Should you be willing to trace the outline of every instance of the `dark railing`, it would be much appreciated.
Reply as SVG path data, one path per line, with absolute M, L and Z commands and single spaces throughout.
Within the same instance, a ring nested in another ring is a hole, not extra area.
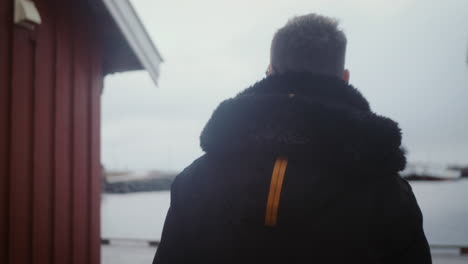
M 101 240 L 101 244 L 104 245 L 115 245 L 136 246 L 146 246 L 157 247 L 161 241 L 155 240 L 139 239 L 123 238 L 102 238 Z
M 433 244 L 435 245 L 430 245 L 430 248 L 436 250 L 456 250 L 458 251 L 460 255 L 468 255 L 468 245 L 439 245 Z
M 137 239 L 121 238 L 102 238 L 100 242 L 104 245 L 115 245 L 138 246 L 146 246 L 157 247 L 161 241 L 157 240 Z M 439 245 L 433 244 L 435 245 L 430 245 L 431 250 L 454 250 L 458 251 L 460 255 L 468 255 L 468 245 Z

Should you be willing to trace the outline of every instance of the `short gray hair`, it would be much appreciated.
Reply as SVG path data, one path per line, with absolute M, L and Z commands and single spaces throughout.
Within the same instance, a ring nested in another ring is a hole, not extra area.
M 288 21 L 286 25 L 278 30 L 273 38 L 271 46 L 270 61 L 274 71 L 279 73 L 292 72 L 311 72 L 319 74 L 338 76 L 342 76 L 344 69 L 347 39 L 343 31 L 338 27 L 339 23 L 337 19 L 331 18 L 316 14 L 309 14 L 307 15 L 294 17 Z

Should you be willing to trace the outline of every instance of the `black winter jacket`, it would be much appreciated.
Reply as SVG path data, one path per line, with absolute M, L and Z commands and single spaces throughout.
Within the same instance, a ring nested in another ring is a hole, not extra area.
M 178 263 L 413 263 L 431 263 L 429 248 L 422 228 L 422 215 L 410 186 L 399 174 L 406 162 L 401 146 L 401 134 L 396 122 L 372 112 L 367 101 L 355 88 L 336 78 L 303 73 L 290 73 L 268 77 L 223 103 L 217 108 L 201 134 L 201 147 L 206 153 L 178 175 L 172 186 L 170 207 L 159 246 L 153 264 Z M 281 185 L 275 180 L 281 174 L 274 168 L 279 158 L 287 159 Z M 276 200 L 276 210 L 269 200 L 272 193 Z

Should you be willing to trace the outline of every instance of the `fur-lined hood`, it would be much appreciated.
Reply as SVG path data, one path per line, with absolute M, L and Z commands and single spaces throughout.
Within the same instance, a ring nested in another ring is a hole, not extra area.
M 380 116 L 372 112 L 368 102 L 357 89 L 337 78 L 304 73 L 290 73 L 281 75 L 274 75 L 266 78 L 240 93 L 236 97 L 223 101 L 214 112 L 201 134 L 201 148 L 208 153 L 246 153 L 284 155 L 315 159 L 322 162 L 359 168 L 364 166 L 368 169 L 388 170 L 396 172 L 404 169 L 406 161 L 401 146 L 401 133 L 397 123 L 385 117 Z

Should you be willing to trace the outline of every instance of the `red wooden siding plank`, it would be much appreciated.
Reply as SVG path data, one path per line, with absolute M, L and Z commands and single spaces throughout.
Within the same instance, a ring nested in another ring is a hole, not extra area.
M 88 200 L 90 199 L 88 187 L 88 183 L 89 161 L 88 157 L 89 141 L 88 127 L 89 127 L 89 64 L 89 35 L 86 34 L 89 29 L 85 27 L 83 21 L 86 21 L 85 14 L 82 9 L 78 9 L 76 14 L 80 14 L 80 21 L 74 19 L 73 31 L 76 37 L 73 51 L 74 53 L 74 83 L 73 96 L 74 100 L 73 119 L 73 149 L 74 153 L 73 162 L 73 197 L 72 204 L 74 209 L 73 222 L 73 254 L 73 263 L 77 264 L 88 263 L 89 259 L 88 230 L 89 232 L 88 221 L 89 215 Z
M 33 172 L 32 167 L 32 132 L 33 92 L 34 64 L 32 60 L 34 56 L 33 46 L 33 42 L 30 37 L 30 33 L 23 29 L 15 27 L 13 34 L 12 92 L 11 99 L 11 141 L 10 156 L 11 160 L 10 175 L 10 201 L 12 201 L 10 208 L 10 230 L 9 228 L 10 263 L 21 264 L 31 262 L 31 234 L 32 204 L 31 189 Z
M 72 63 L 73 59 L 72 51 L 73 43 L 72 30 L 69 18 L 71 15 L 69 4 L 64 1 L 56 0 L 55 2 L 56 16 L 56 66 L 55 70 L 60 74 L 56 74 L 55 119 L 55 181 L 54 190 L 56 199 L 54 201 L 54 263 L 71 263 L 72 233 L 72 213 L 73 207 L 71 203 L 71 199 L 73 192 L 71 183 L 72 171 L 71 163 L 73 155 L 73 151 L 71 142 L 72 138 L 72 111 L 73 107 L 72 92 L 73 87 L 72 83 L 73 69 Z
M 90 129 L 90 152 L 89 156 L 91 165 L 90 178 L 89 180 L 90 184 L 89 188 L 91 192 L 90 207 L 90 259 L 90 264 L 100 264 L 100 258 L 101 241 L 100 232 L 100 214 L 102 169 L 100 155 L 100 125 L 101 93 L 103 84 L 101 50 L 99 41 L 94 41 L 92 45 L 93 48 L 91 52 L 91 82 L 90 86 L 91 90 L 91 103 L 90 120 L 91 124 Z M 92 38 L 96 40 L 97 38 Z
M 42 18 L 42 24 L 36 28 L 37 37 L 36 44 L 35 60 L 34 62 L 35 68 L 34 125 L 34 129 L 33 168 L 34 172 L 33 187 L 33 204 L 32 257 L 35 264 L 50 264 L 52 259 L 52 244 L 53 232 L 52 227 L 53 219 L 52 215 L 53 211 L 53 169 L 53 136 L 54 132 L 53 128 L 54 120 L 53 116 L 54 106 L 54 95 L 55 57 L 53 15 L 51 11 L 51 2 L 44 0 L 37 0 L 36 4 Z
M 8 1 L 0 0 L 0 263 L 8 263 L 8 235 L 9 225 L 8 220 L 9 212 L 9 171 L 9 143 L 10 113 L 11 71 L 11 27 L 12 1 Z

